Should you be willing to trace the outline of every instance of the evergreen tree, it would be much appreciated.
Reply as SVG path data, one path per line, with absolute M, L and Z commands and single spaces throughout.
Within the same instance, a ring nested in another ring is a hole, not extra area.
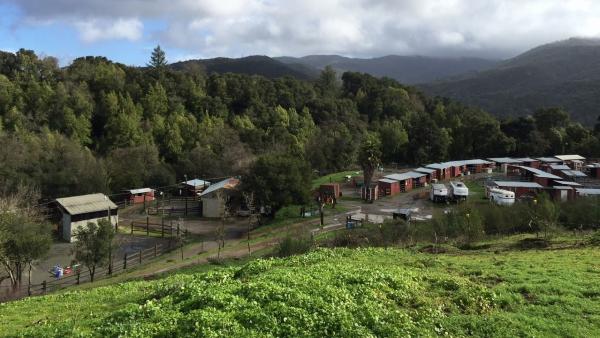
M 150 67 L 157 69 L 161 69 L 165 67 L 168 63 L 166 59 L 166 57 L 165 52 L 161 49 L 160 45 L 157 45 L 153 50 L 151 56 L 150 61 L 147 65 Z

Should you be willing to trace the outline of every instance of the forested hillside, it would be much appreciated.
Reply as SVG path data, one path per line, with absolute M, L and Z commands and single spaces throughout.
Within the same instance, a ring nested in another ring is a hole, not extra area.
M 31 51 L 21 50 L 16 53 L 1 53 L 0 61 L 0 186 L 9 191 L 20 185 L 36 186 L 46 198 L 100 191 L 119 191 L 126 188 L 169 185 L 186 176 L 208 178 L 242 173 L 257 159 L 264 159 L 261 164 L 313 169 L 323 173 L 344 169 L 355 165 L 362 137 L 368 132 L 381 140 L 383 161 L 415 164 L 462 158 L 510 155 L 537 155 L 574 152 L 584 155 L 599 155 L 597 133 L 570 121 L 567 114 L 560 110 L 542 110 L 532 117 L 502 123 L 486 112 L 450 101 L 427 97 L 417 90 L 389 79 L 377 79 L 367 74 L 345 73 L 340 79 L 328 68 L 314 81 L 304 81 L 289 77 L 270 79 L 264 77 L 238 74 L 207 74 L 200 69 L 175 70 L 167 67 L 164 58 L 151 60 L 149 67 L 130 67 L 99 57 L 80 57 L 61 69 L 53 57 L 40 58 Z M 272 161 L 273 156 L 293 159 L 289 161 Z
M 426 91 L 432 94 L 445 96 L 482 107 L 498 116 L 522 116 L 533 113 L 537 109 L 541 107 L 560 106 L 570 111 L 574 120 L 581 122 L 587 125 L 593 125 L 600 114 L 600 93 L 597 84 L 600 79 L 600 41 L 591 39 L 571 39 L 537 47 L 512 59 L 508 60 L 489 70 L 455 79 L 431 84 L 424 87 Z
M 477 58 L 462 57 L 462 58 L 390 55 L 373 58 L 353 58 L 336 55 L 311 55 L 298 58 L 288 57 L 274 58 L 289 65 L 300 64 L 318 69 L 323 69 L 329 66 L 340 72 L 349 71 L 366 73 L 378 77 L 388 77 L 406 84 L 414 84 L 432 82 L 450 77 L 468 74 L 489 69 L 495 66 L 499 61 Z

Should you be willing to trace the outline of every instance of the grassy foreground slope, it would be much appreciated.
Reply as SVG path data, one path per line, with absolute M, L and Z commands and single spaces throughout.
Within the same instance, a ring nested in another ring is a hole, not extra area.
M 46 336 L 216 336 L 425 336 L 449 334 L 453 336 L 600 336 L 600 250 L 592 248 L 546 251 L 481 252 L 447 255 L 431 255 L 395 249 L 325 249 L 292 258 L 256 260 L 241 266 L 216 269 L 205 273 L 175 275 L 158 281 L 133 282 L 85 291 L 46 296 L 0 305 L 0 332 L 5 335 Z

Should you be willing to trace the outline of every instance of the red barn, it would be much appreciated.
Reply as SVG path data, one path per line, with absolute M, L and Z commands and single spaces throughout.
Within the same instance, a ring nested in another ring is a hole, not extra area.
M 395 180 L 385 178 L 378 180 L 379 192 L 381 196 L 392 196 L 397 194 L 400 193 L 400 182 Z
M 154 190 L 149 188 L 141 188 L 139 189 L 135 189 L 127 190 L 128 195 L 127 199 L 129 204 L 135 204 L 153 201 L 155 198 Z
M 425 176 L 425 180 L 427 183 L 431 183 L 433 181 L 431 180 L 437 179 L 437 171 L 434 169 L 421 167 L 414 170 L 417 172 L 423 173 L 427 176 Z

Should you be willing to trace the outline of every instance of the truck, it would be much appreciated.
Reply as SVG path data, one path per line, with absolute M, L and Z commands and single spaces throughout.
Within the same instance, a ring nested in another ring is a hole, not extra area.
M 469 194 L 469 190 L 463 182 L 457 181 L 451 181 L 450 183 L 450 187 L 448 193 L 449 196 L 452 200 L 457 201 L 461 201 L 466 200 Z
M 431 185 L 430 198 L 430 200 L 434 202 L 446 202 L 448 198 L 448 191 L 447 187 L 443 184 L 439 183 L 435 183 Z
M 515 202 L 515 193 L 511 191 L 495 188 L 490 188 L 489 191 L 488 195 L 491 202 L 496 204 L 498 205 L 502 205 L 509 206 L 514 204 Z

